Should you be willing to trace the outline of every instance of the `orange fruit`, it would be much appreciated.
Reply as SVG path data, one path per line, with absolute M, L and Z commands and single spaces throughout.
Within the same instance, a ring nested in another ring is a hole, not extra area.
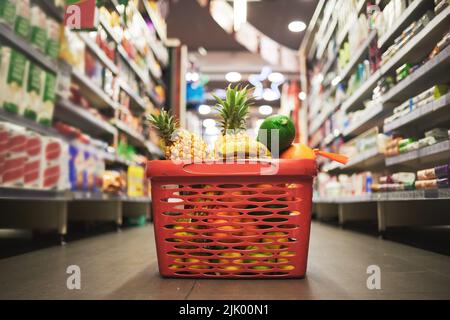
M 280 159 L 308 159 L 315 160 L 316 158 L 314 151 L 310 148 L 304 144 L 296 143 L 294 144 L 293 144 L 287 149 L 280 154 Z

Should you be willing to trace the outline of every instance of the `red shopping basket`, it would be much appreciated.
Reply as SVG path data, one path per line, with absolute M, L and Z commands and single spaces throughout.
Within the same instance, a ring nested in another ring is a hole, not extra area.
M 316 172 L 316 164 L 314 159 L 288 160 L 277 159 L 252 163 L 176 163 L 166 160 L 149 161 L 146 175 L 151 178 L 152 196 L 152 204 L 159 269 L 161 275 L 166 277 L 201 278 L 299 278 L 305 276 L 306 271 L 311 218 L 312 194 L 312 182 Z

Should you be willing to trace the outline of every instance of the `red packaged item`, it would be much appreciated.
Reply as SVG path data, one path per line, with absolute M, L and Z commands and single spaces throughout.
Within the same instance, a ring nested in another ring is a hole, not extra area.
M 63 143 L 60 139 L 45 137 L 43 137 L 43 144 L 42 163 L 40 175 L 41 179 L 40 187 L 43 189 L 57 189 L 60 180 L 61 174 L 62 158 Z
M 26 132 L 24 128 L 14 125 L 6 123 L 6 124 L 0 127 L 0 131 L 5 138 L 5 132 L 6 130 L 7 142 L 3 144 L 6 148 L 3 153 L 4 157 L 2 167 L 2 176 L 1 181 L 3 186 L 9 186 L 18 187 L 23 185 L 25 164 L 26 160 L 26 143 L 27 141 Z
M 27 157 L 25 165 L 24 178 L 24 186 L 27 188 L 39 188 L 40 184 L 40 170 L 42 158 L 42 138 L 39 134 L 33 133 L 29 133 L 27 138 L 26 149 L 26 153 Z

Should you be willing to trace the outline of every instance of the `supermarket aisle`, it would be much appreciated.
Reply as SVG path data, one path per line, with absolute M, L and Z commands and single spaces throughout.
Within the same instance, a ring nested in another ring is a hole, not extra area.
M 217 280 L 190 280 L 162 279 L 158 274 L 152 226 L 126 230 L 121 233 L 113 233 L 73 242 L 65 247 L 54 247 L 7 259 L 0 260 L 0 299 L 14 298 L 21 299 L 284 299 L 364 299 L 375 298 L 398 299 L 432 298 L 437 299 L 450 299 L 450 257 L 437 254 L 392 242 L 380 240 L 375 237 L 339 229 L 325 224 L 313 223 L 308 274 L 305 280 L 243 280 L 239 281 Z M 378 265 L 382 270 L 381 291 L 369 291 L 366 287 L 366 267 L 374 264 Z M 69 291 L 66 287 L 66 267 L 73 264 L 81 267 L 81 291 Z

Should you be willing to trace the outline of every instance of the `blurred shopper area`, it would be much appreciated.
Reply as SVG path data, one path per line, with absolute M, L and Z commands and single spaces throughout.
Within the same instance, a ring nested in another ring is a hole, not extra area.
M 435 0 L 0 0 L 0 299 L 162 299 L 166 300 L 315 299 L 450 299 L 450 293 L 450 27 L 450 0 Z M 87 282 L 81 291 L 67 291 L 64 286 L 68 264 L 79 265 Z M 383 287 L 373 290 L 365 286 L 371 264 L 381 268 Z M 275 162 L 279 170 L 268 175 L 261 172 Z M 44 285 L 48 289 L 44 295 L 38 292 Z M 113 269 L 117 277 L 106 276 Z

